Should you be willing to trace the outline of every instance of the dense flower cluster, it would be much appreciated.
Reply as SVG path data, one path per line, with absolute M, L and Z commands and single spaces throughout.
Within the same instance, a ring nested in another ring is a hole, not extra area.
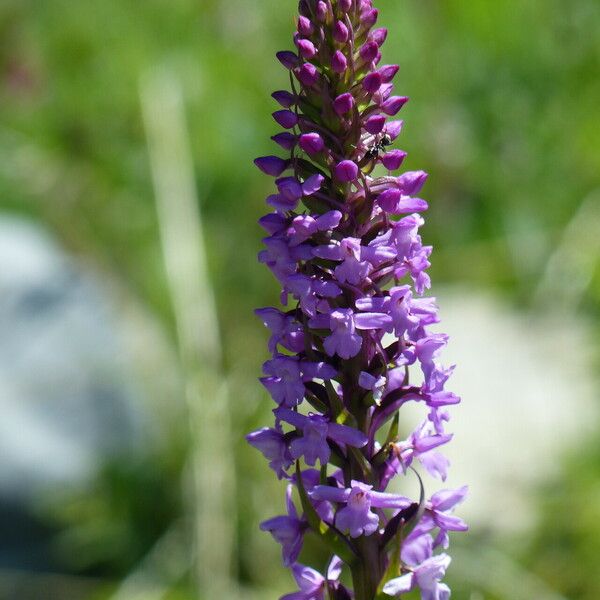
M 434 298 L 422 296 L 431 285 L 427 271 L 432 247 L 423 245 L 419 232 L 428 203 L 417 196 L 428 177 L 422 170 L 395 175 L 407 153 L 390 148 L 402 129 L 402 121 L 393 119 L 408 99 L 394 94 L 392 82 L 399 66 L 381 64 L 381 49 L 388 31 L 374 28 L 379 14 L 370 0 L 301 0 L 294 50 L 276 55 L 290 75 L 291 91 L 276 91 L 272 96 L 281 107 L 272 117 L 284 130 L 271 138 L 285 151 L 285 158 L 270 156 L 255 159 L 257 167 L 275 179 L 277 192 L 266 199 L 272 211 L 259 221 L 268 234 L 259 258 L 279 280 L 283 309 L 265 308 L 256 311 L 272 335 L 268 346 L 273 357 L 265 363 L 262 383 L 274 400 L 274 426 L 251 433 L 247 441 L 262 452 L 279 478 L 287 480 L 287 512 L 261 524 L 282 545 L 283 563 L 291 568 L 300 589 L 284 600 L 372 600 L 381 593 L 394 597 L 418 587 L 426 600 L 443 600 L 451 593 L 441 581 L 451 558 L 439 550 L 448 547 L 448 531 L 465 531 L 466 524 L 451 512 L 465 497 L 466 489 L 446 490 L 415 500 L 385 490 L 396 474 L 416 477 L 416 462 L 432 475 L 445 481 L 449 461 L 437 450 L 453 437 L 445 431 L 449 407 L 460 399 L 444 387 L 453 370 L 440 365 L 438 357 L 448 338 L 429 329 L 439 321 Z M 331 550 L 332 561 L 326 576 L 298 563 L 304 537 L 310 531 Z M 419 402 L 425 410 L 424 422 L 405 440 L 399 439 L 399 409 L 406 403 Z M 353 591 L 339 579 L 344 567 L 351 575 Z M 421 367 L 415 380 L 412 365 Z

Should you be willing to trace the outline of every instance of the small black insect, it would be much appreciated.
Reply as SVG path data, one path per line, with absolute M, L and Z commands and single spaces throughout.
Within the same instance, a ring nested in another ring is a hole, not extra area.
M 380 153 L 385 152 L 386 147 L 392 144 L 392 139 L 388 134 L 384 134 L 381 139 L 371 146 L 368 150 L 366 156 L 373 158 L 377 158 Z

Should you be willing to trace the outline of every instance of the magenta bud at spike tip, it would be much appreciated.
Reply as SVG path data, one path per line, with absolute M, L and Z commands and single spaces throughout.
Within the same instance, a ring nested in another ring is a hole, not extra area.
M 394 147 L 404 122 L 394 118 L 409 98 L 393 93 L 397 65 L 380 63 L 388 30 L 374 27 L 379 16 L 373 0 L 300 0 L 297 30 L 291 34 L 297 52 L 281 51 L 276 57 L 290 73 L 279 72 L 278 86 L 290 79 L 290 89 L 271 94 L 280 107 L 272 116 L 282 129 L 272 137 L 281 156 L 261 156 L 254 161 L 259 170 L 275 179 L 266 197 L 267 214 L 258 220 L 266 235 L 257 260 L 275 276 L 279 305 L 257 309 L 255 314 L 267 331 L 266 355 L 260 380 L 274 417 L 245 438 L 284 486 L 280 512 L 259 526 L 280 545 L 283 566 L 290 568 L 298 589 L 282 597 L 297 600 L 377 600 L 382 597 L 419 597 L 434 600 L 450 599 L 450 590 L 443 580 L 451 558 L 446 552 L 453 534 L 467 530 L 467 525 L 455 512 L 467 495 L 467 488 L 439 489 L 434 480 L 446 481 L 450 465 L 443 448 L 452 441 L 450 415 L 461 399 L 446 387 L 453 370 L 442 357 L 449 337 L 440 331 L 438 308 L 430 292 L 433 249 L 421 236 L 429 201 L 420 197 L 428 177 L 424 170 L 402 171 L 407 152 Z M 312 554 L 303 551 L 307 538 L 330 554 L 329 564 L 303 564 Z M 394 490 L 411 491 L 411 498 Z M 421 411 L 416 426 L 412 416 Z M 400 559 L 399 568 L 388 568 Z

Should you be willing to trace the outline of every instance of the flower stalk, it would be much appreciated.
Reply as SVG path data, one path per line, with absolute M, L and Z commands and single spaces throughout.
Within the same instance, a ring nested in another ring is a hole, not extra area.
M 290 567 L 300 589 L 281 600 L 373 600 L 402 594 L 419 587 L 423 598 L 445 600 L 451 592 L 441 581 L 451 559 L 442 551 L 448 547 L 448 531 L 465 531 L 468 526 L 451 512 L 465 497 L 466 489 L 442 490 L 428 500 L 414 465 L 418 463 L 431 475 L 445 481 L 449 463 L 438 449 L 453 438 L 446 430 L 448 408 L 461 400 L 444 386 L 453 371 L 438 360 L 448 336 L 430 330 L 439 321 L 435 299 L 424 295 L 431 285 L 427 272 L 432 247 L 423 245 L 419 232 L 428 203 L 417 196 L 428 178 L 422 170 L 395 174 L 408 154 L 392 147 L 403 126 L 395 117 L 409 99 L 392 93 L 398 65 L 381 65 L 381 52 L 388 30 L 375 27 L 379 15 L 371 0 L 300 0 L 294 50 L 276 54 L 290 76 L 291 90 L 277 90 L 272 97 L 280 105 L 272 117 L 283 130 L 271 138 L 284 150 L 284 156 L 264 156 L 254 161 L 260 170 L 274 178 L 277 191 L 266 199 L 272 211 L 259 221 L 268 234 L 258 260 L 267 265 L 280 283 L 282 307 L 256 310 L 271 335 L 268 347 L 273 356 L 265 364 L 262 382 L 275 403 L 274 424 L 248 435 L 248 442 L 262 452 L 279 478 L 287 480 L 287 513 L 261 524 L 281 545 L 284 565 Z M 316 535 L 332 555 L 325 575 L 299 563 L 305 535 Z M 424 411 L 424 420 L 405 440 L 400 434 L 402 406 L 417 402 Z M 416 474 L 421 485 L 421 498 L 414 500 L 389 489 Z

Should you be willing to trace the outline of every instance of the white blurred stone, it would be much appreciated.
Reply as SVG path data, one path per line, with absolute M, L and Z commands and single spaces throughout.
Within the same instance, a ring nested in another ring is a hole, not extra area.
M 141 415 L 133 406 L 134 392 L 126 380 L 122 367 L 123 357 L 114 333 L 114 320 L 107 302 L 90 277 L 82 273 L 53 240 L 38 227 L 23 220 L 5 215 L 0 217 L 0 496 L 15 497 L 32 494 L 48 485 L 74 483 L 90 476 L 100 458 L 136 446 Z
M 535 516 L 531 493 L 534 486 L 553 474 L 561 457 L 587 434 L 593 434 L 596 421 L 595 383 L 592 377 L 592 339 L 585 322 L 567 313 L 551 315 L 518 313 L 499 299 L 473 289 L 447 289 L 438 295 L 442 321 L 439 329 L 450 334 L 451 338 L 443 360 L 446 364 L 456 364 L 457 368 L 448 388 L 462 396 L 462 405 L 450 408 L 452 419 L 448 428 L 456 437 L 446 448 L 452 464 L 448 485 L 453 487 L 468 483 L 471 495 L 459 511 L 474 527 L 517 530 L 531 523 Z

